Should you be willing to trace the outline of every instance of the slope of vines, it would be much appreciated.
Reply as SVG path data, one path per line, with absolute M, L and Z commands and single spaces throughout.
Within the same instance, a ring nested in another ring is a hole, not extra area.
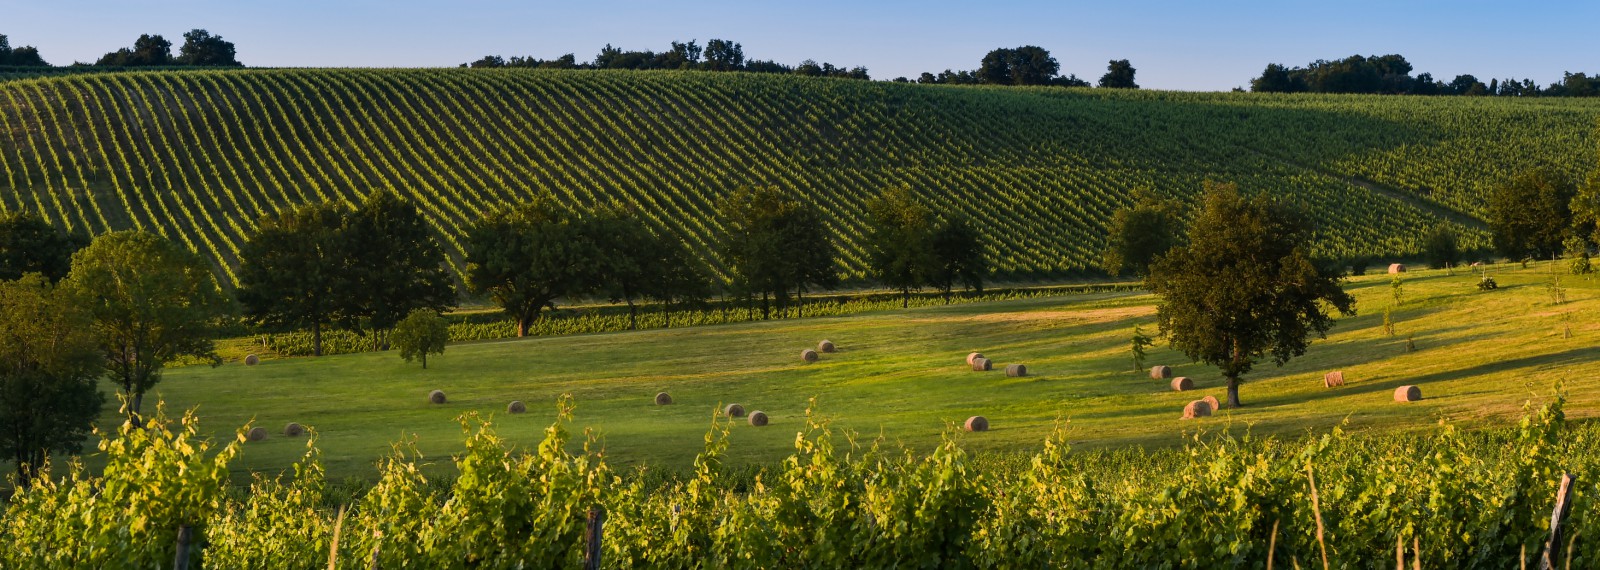
M 976 215 L 998 272 L 1013 277 L 1045 277 L 1089 270 L 1104 239 L 1104 226 L 1137 186 L 1192 199 L 1206 179 L 1238 182 L 1245 190 L 1276 193 L 1310 207 L 1322 223 L 1323 254 L 1385 256 L 1415 253 L 1422 230 L 1449 212 L 1481 217 L 1488 185 L 1528 165 L 1551 165 L 1576 175 L 1592 164 L 1592 136 L 1600 101 L 1232 94 L 927 86 L 763 75 L 694 73 L 436 69 L 432 70 L 267 70 L 126 72 L 0 82 L 0 208 L 36 210 L 61 227 L 92 234 L 133 227 L 157 232 L 212 257 L 221 276 L 231 282 L 239 249 L 260 216 L 308 200 L 353 198 L 373 188 L 394 188 L 424 209 L 459 270 L 463 229 L 495 206 L 546 191 L 581 204 L 615 199 L 637 205 L 656 229 L 681 236 L 708 256 L 721 224 L 714 212 L 720 197 L 739 186 L 778 185 L 820 205 L 842 253 L 840 268 L 849 277 L 865 276 L 863 203 L 884 187 L 906 185 L 938 209 Z M 1469 246 L 1487 243 L 1480 226 L 1461 226 Z

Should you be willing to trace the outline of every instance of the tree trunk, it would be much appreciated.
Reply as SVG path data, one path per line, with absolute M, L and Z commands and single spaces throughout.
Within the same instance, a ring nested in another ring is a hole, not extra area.
M 526 317 L 520 317 L 517 321 L 517 338 L 527 337 L 530 326 L 530 319 Z
M 1231 409 L 1242 408 L 1242 403 L 1240 402 L 1238 389 L 1239 381 L 1237 377 L 1228 377 L 1227 390 L 1227 407 Z
M 909 298 L 909 289 L 902 287 L 902 308 L 908 308 Z
M 323 355 L 322 344 L 322 330 L 321 323 L 319 322 L 313 324 L 313 350 L 314 356 L 319 357 Z
M 143 425 L 142 419 L 140 416 L 140 410 L 142 402 L 143 392 L 134 393 L 129 404 L 129 419 L 133 427 L 142 429 Z
M 949 305 L 952 299 L 952 288 L 947 288 L 943 290 L 944 304 Z
M 796 296 L 796 318 L 803 318 L 803 289 L 797 289 Z
M 630 326 L 630 330 L 637 330 L 637 308 L 630 297 L 627 301 L 629 308 Z
M 421 361 L 422 369 L 427 370 L 427 352 L 425 348 L 421 354 Z
M 761 307 L 762 305 L 762 316 L 763 320 L 770 320 L 770 309 L 768 293 L 763 291 Z

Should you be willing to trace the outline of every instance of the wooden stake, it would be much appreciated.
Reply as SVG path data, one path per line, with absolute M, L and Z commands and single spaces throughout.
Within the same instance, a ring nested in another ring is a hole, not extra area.
M 585 570 L 599 570 L 601 563 L 602 530 L 605 516 L 603 511 L 598 507 L 591 507 L 588 512 L 585 536 L 586 540 L 584 566 Z
M 340 505 L 335 524 L 331 543 L 328 566 L 328 570 L 336 570 L 336 565 L 339 542 L 342 529 L 342 523 L 345 517 L 345 505 Z
M 1308 462 L 1306 469 L 1309 481 L 1314 513 L 1317 526 L 1317 538 L 1324 570 L 1328 570 L 1329 566 L 1324 539 L 1324 526 L 1322 518 L 1320 515 L 1320 505 L 1319 496 L 1316 488 L 1313 471 L 1311 466 Z
M 189 553 L 192 537 L 192 528 L 188 525 L 183 525 L 178 529 L 174 566 L 175 570 L 184 570 L 188 569 Z
M 1555 561 L 1560 559 L 1559 552 L 1562 546 L 1562 539 L 1563 525 L 1571 507 L 1571 499 L 1576 476 L 1569 474 L 1563 474 L 1556 497 L 1556 503 L 1552 513 L 1550 525 L 1550 534 L 1540 559 L 1539 570 L 1552 570 L 1556 568 Z
M 1273 566 L 1273 560 L 1275 552 L 1275 544 L 1279 526 L 1279 520 L 1275 520 L 1270 540 L 1269 541 L 1269 551 L 1266 566 L 1266 570 L 1272 570 Z

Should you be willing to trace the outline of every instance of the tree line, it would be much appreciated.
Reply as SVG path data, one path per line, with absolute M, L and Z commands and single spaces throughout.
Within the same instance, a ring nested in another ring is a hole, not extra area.
M 208 67 L 240 67 L 244 65 L 237 60 L 235 45 L 203 29 L 195 29 L 183 34 L 184 41 L 175 57 L 172 52 L 172 42 L 158 34 L 141 34 L 131 47 L 124 47 L 105 54 L 92 63 L 74 62 L 70 67 L 180 67 L 185 66 Z M 51 67 L 33 46 L 10 48 L 8 37 L 0 33 L 0 66 L 31 67 Z
M 939 73 L 924 72 L 915 80 L 918 84 L 960 84 L 1021 85 L 1076 87 L 1090 87 L 1090 83 L 1074 74 L 1062 76 L 1059 63 L 1046 49 L 1036 46 L 1028 45 L 1015 48 L 997 48 L 988 52 L 982 59 L 977 70 L 955 71 L 947 69 Z M 1134 78 L 1136 70 L 1127 59 L 1109 61 L 1107 72 L 1099 80 L 1098 87 L 1138 89 Z M 898 77 L 895 82 L 909 82 L 908 78 Z
M 472 62 L 459 64 L 464 68 L 609 69 L 656 70 L 739 71 L 757 73 L 769 73 L 871 80 L 867 68 L 862 66 L 848 68 L 806 59 L 794 67 L 769 60 L 747 59 L 741 43 L 722 39 L 711 39 L 702 47 L 695 39 L 687 42 L 672 41 L 669 49 L 659 52 L 649 50 L 637 51 L 626 50 L 607 44 L 591 61 L 578 62 L 572 52 L 549 60 L 523 56 L 504 57 L 497 55 L 489 55 Z
M 1542 88 L 1531 79 L 1492 79 L 1487 85 L 1472 74 L 1462 74 L 1447 82 L 1435 79 L 1430 72 L 1412 76 L 1413 67 L 1402 55 L 1364 56 L 1357 54 L 1338 60 L 1317 60 L 1303 67 L 1289 67 L 1276 63 L 1268 64 L 1261 75 L 1251 80 L 1249 89 L 1254 92 L 1443 95 L 1535 97 L 1587 97 L 1600 96 L 1600 75 L 1590 76 L 1584 73 L 1565 72 L 1562 80 Z
M 392 340 L 406 360 L 441 352 L 448 336 L 438 312 L 457 306 L 458 296 L 442 248 L 420 211 L 390 190 L 376 190 L 355 203 L 329 201 L 300 205 L 263 218 L 240 251 L 239 286 L 231 295 L 220 286 L 211 267 L 195 253 L 163 237 L 140 231 L 112 232 L 90 240 L 62 232 L 32 213 L 0 214 L 0 448 L 14 461 L 24 485 L 51 452 L 77 453 L 106 400 L 96 386 L 101 377 L 112 380 L 128 420 L 139 426 L 143 396 L 161 380 L 163 368 L 174 362 L 199 360 L 220 364 L 213 339 L 239 321 L 265 329 L 312 330 L 319 344 L 324 329 L 354 330 Z M 465 291 L 486 297 L 517 322 L 519 336 L 559 300 L 597 297 L 628 305 L 634 319 L 639 300 L 652 299 L 666 307 L 702 303 L 717 294 L 743 300 L 750 311 L 801 314 L 805 293 L 837 287 L 836 250 L 818 207 L 772 187 L 738 189 L 719 205 L 725 231 L 715 249 L 728 274 L 723 280 L 678 237 L 655 230 L 629 207 L 613 203 L 588 206 L 561 202 L 549 196 L 496 209 L 466 231 Z M 981 288 L 988 269 L 978 235 L 962 213 L 935 215 L 905 188 L 887 190 L 871 206 L 874 266 L 884 285 L 903 292 L 932 286 L 949 297 L 955 287 Z

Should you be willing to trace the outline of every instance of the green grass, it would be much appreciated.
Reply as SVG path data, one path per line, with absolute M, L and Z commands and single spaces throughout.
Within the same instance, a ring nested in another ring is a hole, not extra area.
M 1197 93 L 1134 90 L 939 86 L 732 73 L 511 70 L 264 70 L 99 73 L 0 82 L 0 210 L 36 210 L 58 226 L 90 235 L 133 227 L 159 233 L 208 257 L 228 284 L 258 217 L 307 201 L 354 198 L 375 188 L 393 188 L 421 209 L 459 270 L 465 228 L 495 207 L 546 192 L 575 203 L 617 201 L 635 205 L 655 230 L 681 237 L 708 259 L 721 230 L 716 204 L 736 187 L 776 185 L 817 206 L 842 254 L 837 268 L 852 281 L 866 277 L 865 202 L 886 187 L 906 186 L 937 211 L 973 213 L 1001 278 L 1052 279 L 1092 273 L 1112 215 L 1140 186 L 1183 199 L 1197 198 L 1205 179 L 1229 182 L 1305 205 L 1322 224 L 1319 252 L 1334 257 L 1413 255 L 1426 228 L 1443 219 L 1455 225 L 1470 248 L 1488 245 L 1482 225 L 1489 187 L 1532 165 L 1549 165 L 1575 177 L 1594 169 L 1594 135 L 1600 100 Z
M 272 471 L 285 468 L 304 451 L 303 441 L 277 435 L 290 420 L 317 427 L 331 476 L 374 477 L 372 463 L 398 441 L 412 441 L 424 455 L 441 461 L 460 448 L 459 414 L 492 414 L 501 433 L 521 444 L 535 443 L 553 416 L 556 396 L 570 392 L 577 401 L 576 425 L 595 428 L 610 462 L 684 469 L 700 449 L 714 408 L 729 401 L 768 412 L 773 424 L 762 429 L 740 424 L 731 437 L 734 463 L 767 463 L 788 454 L 810 398 L 841 427 L 926 450 L 949 424 L 978 413 L 991 419 L 992 431 L 965 437 L 965 446 L 974 451 L 1036 450 L 1057 421 L 1070 421 L 1074 443 L 1083 448 L 1178 445 L 1187 430 L 1225 427 L 1288 435 L 1327 429 L 1344 421 L 1355 430 L 1406 430 L 1432 426 L 1442 418 L 1468 427 L 1497 424 L 1519 416 L 1525 400 L 1548 397 L 1557 381 L 1565 378 L 1571 418 L 1593 417 L 1600 411 L 1600 383 L 1591 375 L 1600 336 L 1600 288 L 1594 281 L 1563 274 L 1567 303 L 1552 304 L 1547 266 L 1519 269 L 1512 265 L 1493 268 L 1503 288 L 1482 294 L 1475 273 L 1414 272 L 1404 277 L 1404 303 L 1395 313 L 1397 336 L 1382 334 L 1382 309 L 1392 299 L 1388 275 L 1357 277 L 1348 285 L 1358 298 L 1360 316 L 1341 320 L 1329 337 L 1283 368 L 1262 364 L 1241 388 L 1245 407 L 1202 421 L 1180 421 L 1183 404 L 1207 394 L 1223 396 L 1222 381 L 1214 369 L 1191 363 L 1162 345 L 1151 352 L 1150 364 L 1168 363 L 1197 381 L 1197 392 L 1172 393 L 1165 382 L 1130 372 L 1129 339 L 1135 324 L 1153 328 L 1154 297 L 1143 294 L 1103 294 L 888 311 L 845 317 L 457 344 L 423 370 L 389 353 L 274 360 L 253 368 L 237 365 L 172 369 L 146 402 L 164 399 L 170 411 L 195 407 L 206 429 L 223 438 L 250 419 L 274 432 L 266 442 L 248 444 L 238 467 Z M 1029 378 L 966 371 L 963 358 L 978 349 L 999 363 L 1026 362 Z M 841 350 L 807 366 L 798 353 L 826 337 Z M 1392 404 L 1391 391 L 1402 384 L 1419 384 L 1426 399 L 1417 404 Z M 1344 389 L 1322 389 L 1321 375 L 1343 369 L 1349 383 Z M 503 410 L 511 399 L 529 403 L 529 414 L 508 416 Z M 430 406 L 424 399 L 435 387 L 448 392 L 450 403 Z M 657 391 L 669 391 L 677 403 L 659 408 L 651 401 Z M 1563 338 L 1568 312 L 1573 338 Z

